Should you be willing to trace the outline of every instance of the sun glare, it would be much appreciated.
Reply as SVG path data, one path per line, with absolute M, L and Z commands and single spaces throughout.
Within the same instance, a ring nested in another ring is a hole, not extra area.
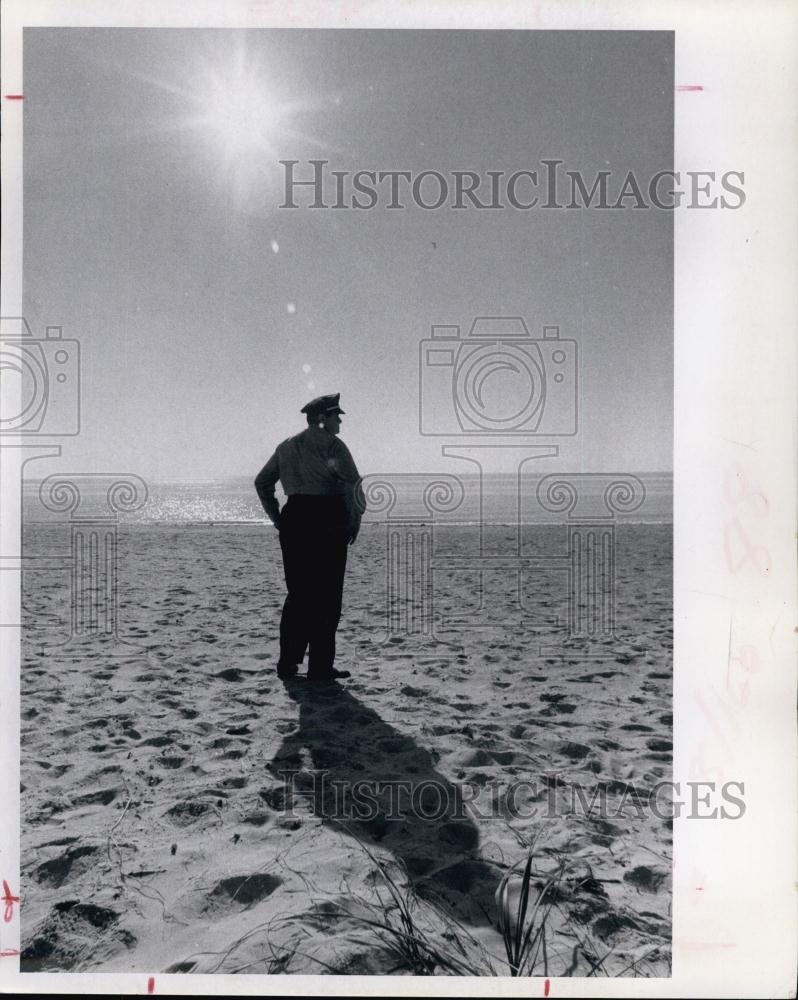
M 326 153 L 335 150 L 328 137 L 318 137 L 296 127 L 328 111 L 333 100 L 327 95 L 320 97 L 300 96 L 281 79 L 279 63 L 268 60 L 262 51 L 240 37 L 224 51 L 217 47 L 184 68 L 180 80 L 167 80 L 140 73 L 140 79 L 177 98 L 182 107 L 169 117 L 148 125 L 146 134 L 173 133 L 190 134 L 210 159 L 211 174 L 239 204 L 256 203 L 261 207 L 266 200 L 265 193 L 279 185 L 278 161 L 283 156 L 301 159 L 309 149 L 321 149 Z M 271 247 L 276 254 L 279 248 L 275 242 Z
M 280 115 L 280 108 L 268 91 L 268 85 L 255 66 L 247 66 L 242 53 L 228 75 L 215 74 L 210 78 L 204 116 L 210 139 L 217 141 L 226 160 L 268 149 L 269 141 Z
M 275 92 L 262 61 L 254 57 L 242 41 L 226 61 L 217 59 L 200 72 L 201 86 L 191 95 L 195 110 L 185 123 L 199 134 L 216 164 L 220 180 L 233 198 L 242 205 L 255 196 L 261 204 L 265 190 L 274 182 L 279 145 L 291 131 L 288 127 L 298 102 L 287 102 Z

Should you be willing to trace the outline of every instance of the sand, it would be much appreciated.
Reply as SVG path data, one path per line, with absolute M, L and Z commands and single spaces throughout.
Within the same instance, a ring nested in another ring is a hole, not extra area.
M 503 877 L 532 853 L 533 894 L 547 889 L 546 954 L 539 953 L 534 974 L 668 975 L 670 967 L 672 822 L 635 801 L 671 775 L 671 527 L 662 524 L 618 528 L 618 640 L 564 646 L 555 617 L 564 613 L 563 588 L 555 573 L 541 572 L 524 584 L 523 608 L 495 619 L 480 613 L 473 573 L 441 573 L 439 610 L 462 613 L 466 624 L 430 635 L 388 635 L 385 626 L 385 528 L 367 523 L 350 555 L 337 661 L 354 675 L 325 691 L 301 679 L 284 686 L 274 672 L 283 584 L 276 535 L 267 525 L 130 525 L 119 530 L 119 636 L 64 641 L 69 619 L 69 573 L 29 572 L 24 583 L 25 638 L 22 683 L 22 970 L 410 974 L 417 971 L 373 923 L 399 924 L 386 873 L 412 907 L 421 930 L 437 948 L 481 974 L 508 974 L 495 894 Z M 25 554 L 67 552 L 70 538 L 65 526 L 28 525 Z M 451 551 L 469 552 L 474 529 L 447 528 Z M 579 793 L 603 796 L 605 814 L 579 807 Z M 518 873 L 509 878 L 510 898 L 517 899 Z M 293 774 L 294 797 L 280 772 Z M 359 780 L 361 810 L 351 796 Z

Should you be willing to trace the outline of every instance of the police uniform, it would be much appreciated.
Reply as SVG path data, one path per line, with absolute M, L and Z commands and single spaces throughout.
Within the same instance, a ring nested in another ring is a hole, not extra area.
M 308 650 L 308 680 L 321 681 L 347 674 L 334 670 L 335 636 L 340 617 L 348 546 L 359 530 L 361 510 L 355 496 L 360 476 L 347 446 L 320 424 L 329 414 L 344 414 L 339 405 L 340 393 L 315 398 L 302 409 L 310 421 L 307 429 L 281 442 L 255 479 L 255 487 L 265 511 L 279 531 L 287 593 L 281 617 L 278 674 L 285 679 L 294 675 Z M 282 510 L 275 496 L 275 486 L 278 478 L 288 499 Z

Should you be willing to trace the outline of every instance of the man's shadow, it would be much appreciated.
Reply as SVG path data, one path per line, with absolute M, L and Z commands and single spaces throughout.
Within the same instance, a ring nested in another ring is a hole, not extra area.
M 497 868 L 479 857 L 479 832 L 460 789 L 435 769 L 433 756 L 336 683 L 319 686 L 297 679 L 285 682 L 286 693 L 299 705 L 298 729 L 285 737 L 270 766 L 275 775 L 283 775 L 284 787 L 310 804 L 314 813 L 364 843 L 385 846 L 402 862 L 417 895 L 436 901 L 460 921 L 479 925 L 496 924 L 495 892 L 501 875 Z

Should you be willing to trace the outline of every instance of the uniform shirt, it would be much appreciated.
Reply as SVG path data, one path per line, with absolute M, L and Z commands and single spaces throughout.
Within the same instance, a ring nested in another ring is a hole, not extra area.
M 276 524 L 279 513 L 279 505 L 275 497 L 275 486 L 278 478 L 286 495 L 341 495 L 346 497 L 350 518 L 359 520 L 359 512 L 354 501 L 354 492 L 360 476 L 349 449 L 339 438 L 318 427 L 310 425 L 306 430 L 281 442 L 271 457 L 255 479 L 255 487 L 265 511 Z

